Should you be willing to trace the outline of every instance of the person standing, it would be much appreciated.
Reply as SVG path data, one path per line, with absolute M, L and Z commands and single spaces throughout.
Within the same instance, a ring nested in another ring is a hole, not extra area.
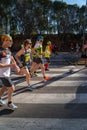
M 78 43 L 76 45 L 76 54 L 78 55 L 80 51 L 80 47 Z
M 74 44 L 72 43 L 71 42 L 70 49 L 71 54 L 75 53 L 74 52 Z
M 2 35 L 1 39 L 2 43 L 2 45 L 0 49 L 0 79 L 2 82 L 2 87 L 0 91 L 0 106 L 6 105 L 6 104 L 2 99 L 2 97 L 5 91 L 8 91 L 8 101 L 7 105 L 9 109 L 16 110 L 14 109 L 18 108 L 14 103 L 13 105 L 12 98 L 12 94 L 15 89 L 13 82 L 11 81 L 10 74 L 11 68 L 13 68 L 17 71 L 15 72 L 19 72 L 20 70 L 15 61 L 12 55 L 11 56 L 11 52 L 9 48 L 11 47 L 13 43 L 12 38 L 10 35 L 5 35 L 7 34 L 3 35 Z
M 83 57 L 85 61 L 85 65 L 87 68 L 87 41 L 83 44 L 82 49 L 82 59 Z

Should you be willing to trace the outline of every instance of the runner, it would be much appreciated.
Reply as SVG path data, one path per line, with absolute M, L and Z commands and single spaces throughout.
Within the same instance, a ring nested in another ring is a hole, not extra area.
M 15 74 L 21 75 L 25 75 L 26 76 L 26 80 L 28 85 L 28 89 L 32 91 L 33 89 L 32 85 L 30 85 L 30 74 L 28 68 L 28 66 L 31 61 L 30 55 L 31 53 L 31 39 L 26 39 L 24 42 L 23 46 L 25 47 L 22 48 L 16 53 L 15 58 L 20 68 L 20 72 L 19 72 Z
M 30 73 L 32 73 L 36 71 L 40 66 L 41 70 L 43 76 L 43 80 L 46 81 L 50 79 L 50 78 L 45 76 L 45 69 L 42 56 L 43 52 L 42 44 L 43 42 L 43 36 L 39 35 L 37 38 L 36 44 L 35 45 L 33 49 L 32 48 L 33 58 L 33 64 L 30 69 Z
M 45 46 L 44 56 L 46 60 L 46 63 L 44 64 L 46 72 L 47 71 L 49 71 L 48 66 L 49 68 L 50 61 L 51 51 L 50 47 L 51 43 L 51 41 L 48 41 L 46 47 Z
M 10 49 L 9 51 L 9 47 L 11 47 L 13 43 L 12 41 L 12 37 L 9 35 L 2 35 L 1 39 L 2 41 L 2 47 L 0 49 L 0 79 L 2 82 L 2 87 L 0 91 L 0 106 L 6 105 L 6 104 L 2 99 L 2 97 L 5 91 L 8 91 L 8 101 L 7 105 L 9 109 L 15 110 L 17 107 L 17 106 L 13 104 L 12 99 L 12 94 L 15 89 L 14 85 L 11 80 L 10 75 L 10 69 L 13 68 L 17 71 L 15 72 L 19 72 L 20 70 L 11 54 Z

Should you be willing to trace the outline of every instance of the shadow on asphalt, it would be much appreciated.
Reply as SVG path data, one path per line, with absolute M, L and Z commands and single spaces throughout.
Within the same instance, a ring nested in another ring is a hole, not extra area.
M 45 82 L 43 82 L 43 85 L 37 86 L 36 89 L 38 89 L 46 86 L 47 85 L 59 80 L 61 80 L 61 79 L 71 75 L 79 72 L 85 69 L 85 67 L 81 69 L 74 72 L 72 71 L 74 70 L 71 70 L 59 76 L 55 76 L 53 77 L 49 80 Z M 35 85 L 38 83 L 34 83 L 36 84 L 32 84 Z M 38 85 L 40 83 L 42 82 L 39 82 Z
M 51 78 L 49 81 L 46 81 L 44 82 L 44 81 L 41 81 L 37 83 L 31 84 L 34 85 L 34 90 L 32 92 L 38 89 L 43 88 L 43 87 L 46 87 L 46 85 L 48 85 L 56 81 L 60 80 L 66 77 L 81 71 L 85 69 L 85 67 L 79 70 L 75 71 L 74 73 L 71 69 L 71 70 L 59 76 L 55 76 Z M 26 91 L 29 91 L 28 89 L 27 86 L 24 86 L 22 87 L 20 86 L 21 87 L 17 86 L 17 88 L 13 94 L 13 96 L 17 95 Z M 16 85 L 23 82 L 23 81 L 25 81 L 25 77 L 16 77 L 12 79 L 13 80 L 15 85 Z M 5 94 L 3 99 L 6 99 L 7 98 L 7 94 Z M 35 85 L 37 85 L 36 88 Z M 16 81 L 15 81 L 16 80 Z M 38 84 L 38 85 L 37 85 Z M 79 88 L 78 88 L 79 89 Z M 78 91 L 78 90 L 77 90 Z M 30 91 L 31 92 L 31 91 Z M 78 93 L 78 92 L 77 92 Z M 77 99 L 76 99 L 77 100 Z M 73 101 L 72 102 L 73 102 Z
M 13 110 L 9 109 L 5 109 L 7 108 L 0 110 L 0 116 L 4 115 L 8 115 L 14 112 Z
M 80 97 L 79 93 L 86 93 L 87 91 L 87 82 L 86 84 L 84 83 L 79 86 L 78 87 L 76 92 L 76 96 L 75 99 L 72 100 L 65 105 L 65 108 L 70 109 L 71 109 L 79 105 L 78 103 L 79 103 L 81 97 Z M 84 104 L 86 104 L 85 102 Z M 85 101 L 85 98 L 84 99 Z M 73 104 L 73 105 L 72 106 L 72 104 Z

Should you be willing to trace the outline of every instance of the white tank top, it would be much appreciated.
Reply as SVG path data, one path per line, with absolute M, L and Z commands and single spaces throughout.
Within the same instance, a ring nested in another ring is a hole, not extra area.
M 10 50 L 6 50 L 2 48 L 1 50 L 0 48 L 0 63 L 5 64 L 10 64 L 11 60 L 11 54 Z M 6 67 L 4 68 L 0 68 L 0 77 L 9 77 L 10 75 L 10 67 Z

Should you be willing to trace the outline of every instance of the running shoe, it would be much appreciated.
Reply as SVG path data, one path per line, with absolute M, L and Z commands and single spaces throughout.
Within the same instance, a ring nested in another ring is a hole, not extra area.
M 32 85 L 28 85 L 28 89 L 31 91 L 33 91 L 33 89 L 34 89 Z
M 0 101 L 0 106 L 5 106 L 6 104 L 1 98 Z
M 46 81 L 50 80 L 52 78 L 48 77 L 44 77 L 43 80 Z
M 12 110 L 14 110 L 18 108 L 18 107 L 11 102 L 12 103 L 8 103 L 8 108 Z

